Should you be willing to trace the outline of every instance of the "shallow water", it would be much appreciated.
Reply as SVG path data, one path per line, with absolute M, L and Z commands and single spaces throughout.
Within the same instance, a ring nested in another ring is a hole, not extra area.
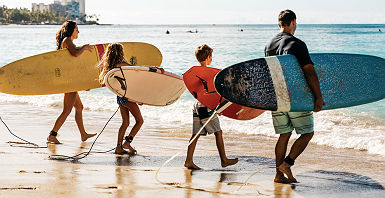
M 134 25 L 115 25 L 111 26 L 79 26 L 80 33 L 79 38 L 75 41 L 76 45 L 127 41 L 151 43 L 159 48 L 163 55 L 162 67 L 171 72 L 181 75 L 192 66 L 197 64 L 194 55 L 195 48 L 204 43 L 209 44 L 214 50 L 212 67 L 222 68 L 239 62 L 264 56 L 263 50 L 265 45 L 278 31 L 278 27 L 273 25 Z M 351 148 L 385 156 L 385 100 L 355 107 L 322 112 L 315 114 L 315 135 L 312 142 L 337 148 Z M 311 53 L 328 52 L 359 53 L 385 57 L 385 33 L 377 32 L 384 25 L 303 25 L 299 24 L 297 29 L 296 36 L 306 42 Z M 55 35 L 60 26 L 0 26 L 0 47 L 0 65 L 4 65 L 13 61 L 29 56 L 53 50 L 55 49 Z M 176 133 L 190 133 L 192 120 L 191 111 L 194 99 L 187 91 L 179 101 L 170 106 L 164 107 L 141 107 L 142 112 L 146 123 L 151 123 L 144 127 L 161 130 L 175 129 Z M 79 92 L 86 111 L 92 112 L 90 116 L 84 118 L 86 126 L 96 120 L 104 121 L 99 113 L 112 113 L 117 107 L 114 95 L 105 88 L 83 92 Z M 226 133 L 230 133 L 234 136 L 242 136 L 248 134 L 256 134 L 275 138 L 269 111 L 257 118 L 250 121 L 238 121 L 221 117 L 221 126 Z M 62 94 L 42 96 L 17 96 L 0 94 L 0 104 L 25 104 L 37 107 L 49 107 L 53 117 L 57 116 L 62 106 Z M 1 110 L 1 117 L 6 115 L 8 119 L 21 119 L 20 115 Z M 36 116 L 43 116 L 43 112 L 37 111 L 30 114 Z M 199 32 L 197 33 L 186 33 L 190 30 Z M 165 34 L 166 30 L 170 30 L 170 34 Z

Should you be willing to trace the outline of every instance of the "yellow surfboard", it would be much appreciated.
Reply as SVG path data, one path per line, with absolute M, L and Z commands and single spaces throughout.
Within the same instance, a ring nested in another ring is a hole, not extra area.
M 86 50 L 80 56 L 76 57 L 72 56 L 67 49 L 53 51 L 25 58 L 8 64 L 0 68 L 0 92 L 16 95 L 41 95 L 63 93 L 92 89 L 101 87 L 98 80 L 101 69 L 98 64 L 103 55 L 108 44 L 102 44 L 92 45 L 94 49 L 91 52 Z M 126 59 L 130 64 L 140 66 L 160 66 L 162 59 L 162 55 L 158 48 L 150 44 L 137 42 L 123 42 Z

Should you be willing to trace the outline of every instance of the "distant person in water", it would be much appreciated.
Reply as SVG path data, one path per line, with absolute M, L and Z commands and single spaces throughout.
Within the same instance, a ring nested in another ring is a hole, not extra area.
M 168 31 L 167 29 L 166 34 L 170 34 L 169 29 Z
M 73 107 L 75 107 L 75 117 L 76 123 L 80 132 L 82 142 L 87 140 L 87 139 L 96 135 L 97 134 L 90 134 L 86 133 L 84 128 L 82 115 L 83 105 L 80 99 L 78 92 L 64 93 L 63 111 L 57 119 L 52 130 L 51 131 L 47 139 L 48 143 L 53 143 L 60 144 L 57 138 L 58 132 L 61 127 L 64 123 L 66 119 L 71 112 Z M 92 51 L 93 49 L 90 45 L 86 44 L 81 47 L 76 47 L 73 40 L 78 38 L 79 31 L 76 22 L 72 21 L 66 21 L 62 26 L 60 30 L 57 32 L 56 37 L 57 50 L 66 48 L 72 56 L 77 57 L 79 56 L 86 50 Z
M 378 29 L 379 32 L 381 32 L 381 29 Z
M 130 145 L 143 124 L 143 118 L 141 112 L 137 103 L 130 101 L 126 98 L 117 96 L 117 102 L 119 106 L 122 120 L 122 123 L 119 129 L 117 141 L 117 145 L 115 149 L 115 154 L 136 154 L 136 150 Z M 112 43 L 114 44 L 109 44 L 103 57 L 100 64 L 102 65 L 102 71 L 99 77 L 99 82 L 104 85 L 104 78 L 108 71 L 112 70 L 111 69 L 123 66 L 130 66 L 125 59 L 124 51 L 122 45 L 118 43 Z M 134 116 L 135 120 L 135 124 L 131 130 L 128 136 L 124 138 L 125 142 L 123 144 L 123 138 L 130 123 L 130 113 Z M 129 152 L 125 150 L 127 148 Z
M 280 135 L 275 147 L 276 163 L 276 174 L 274 182 L 281 183 L 288 183 L 297 182 L 291 171 L 291 166 L 293 166 L 296 159 L 305 149 L 312 138 L 314 134 L 314 129 L 313 112 L 279 112 L 273 111 L 272 114 L 273 123 L 276 134 Z M 321 110 L 324 103 L 317 74 L 314 68 L 314 65 L 310 57 L 306 44 L 302 41 L 294 36 L 296 29 L 296 16 L 294 12 L 290 10 L 285 10 L 280 12 L 278 19 L 280 31 L 265 47 L 265 56 L 273 56 L 287 54 L 291 54 L 296 57 L 308 84 L 314 96 L 314 112 L 317 112 Z M 294 143 L 291 148 L 289 153 L 285 158 L 288 142 L 294 128 L 300 136 Z
M 205 135 L 214 133 L 216 139 L 216 143 L 218 151 L 220 156 L 221 162 L 221 166 L 224 167 L 236 164 L 238 162 L 238 158 L 232 159 L 227 158 L 225 151 L 223 139 L 222 134 L 223 133 L 220 127 L 219 119 L 217 115 L 215 115 L 200 133 L 194 141 L 190 145 L 188 148 L 187 154 L 184 166 L 189 169 L 201 169 L 196 165 L 194 164 L 193 160 L 193 156 L 198 139 L 201 135 L 205 136 Z M 191 141 L 212 114 L 212 111 L 198 101 L 193 106 L 193 132 L 192 136 L 190 140 Z M 212 61 L 212 54 L 213 50 L 207 45 L 205 44 L 198 47 L 195 52 L 196 57 L 201 67 L 206 67 L 210 65 Z
M 196 28 L 195 32 L 191 30 L 187 31 L 189 33 L 198 33 L 198 30 Z

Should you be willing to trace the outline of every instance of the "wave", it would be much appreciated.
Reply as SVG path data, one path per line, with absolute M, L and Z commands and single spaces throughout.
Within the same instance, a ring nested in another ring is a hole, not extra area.
M 325 145 L 336 148 L 349 148 L 367 152 L 373 154 L 377 154 L 385 156 L 385 121 L 372 116 L 370 112 L 359 111 L 356 109 L 342 109 L 340 110 L 331 110 L 323 111 L 314 114 L 315 120 L 315 134 L 311 142 L 321 145 Z M 195 101 L 186 91 L 177 102 L 169 106 L 163 107 L 140 106 L 145 121 L 152 122 L 147 127 L 159 130 L 172 130 L 185 132 L 191 130 L 192 124 L 192 107 Z M 220 116 L 221 126 L 224 132 L 234 135 L 261 135 L 271 137 L 279 137 L 275 133 L 272 123 L 270 111 L 266 111 L 264 114 L 252 120 L 246 121 L 239 121 Z M 116 101 L 116 96 L 105 89 L 98 89 L 85 92 L 79 92 L 81 98 L 86 111 L 91 111 L 105 113 L 109 113 L 116 110 L 117 106 Z M 23 104 L 43 107 L 62 108 L 63 94 L 39 96 L 19 96 L 0 94 L 0 103 L 17 104 Z M 299 136 L 293 135 L 292 138 L 296 138 Z

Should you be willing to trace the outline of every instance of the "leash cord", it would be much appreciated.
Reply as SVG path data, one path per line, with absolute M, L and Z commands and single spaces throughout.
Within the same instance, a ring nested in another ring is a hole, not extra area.
M 101 131 L 95 139 L 92 144 L 88 152 L 82 152 L 78 154 L 73 156 L 59 155 L 52 155 L 48 158 L 50 159 L 55 160 L 69 160 L 76 161 L 82 159 L 86 157 L 90 154 L 93 147 L 96 142 L 96 141 L 103 132 L 112 118 L 113 118 L 119 109 L 120 108 L 119 106 L 116 110 L 106 123 Z M 123 69 L 120 66 L 119 68 L 121 73 L 124 80 L 126 89 L 125 90 L 123 97 L 123 99 L 126 95 L 127 91 L 127 83 L 126 79 L 124 75 Z M 115 149 L 117 148 L 115 147 L 107 151 L 101 152 L 93 152 L 96 153 L 106 153 L 110 152 Z
M 18 139 L 24 142 L 14 142 L 10 141 L 6 143 L 8 143 L 12 146 L 16 147 L 33 148 L 47 148 L 47 146 L 43 147 L 38 145 L 35 143 L 30 142 L 20 137 L 13 133 L 7 125 L 0 116 L 0 119 L 1 121 L 7 129 L 9 133 Z M 33 145 L 31 146 L 13 146 L 16 144 L 20 144 Z
M 49 159 L 54 160 L 71 160 L 76 161 L 84 158 L 90 154 L 93 147 L 96 142 L 97 138 L 98 139 L 105 129 L 110 121 L 115 115 L 119 109 L 118 107 L 117 109 L 108 120 L 104 126 L 101 131 L 95 139 L 92 144 L 88 152 L 82 152 L 78 154 L 73 156 L 59 155 L 53 155 L 49 156 Z M 94 152 L 97 153 L 107 153 L 115 149 L 116 147 L 107 151 L 101 152 Z

